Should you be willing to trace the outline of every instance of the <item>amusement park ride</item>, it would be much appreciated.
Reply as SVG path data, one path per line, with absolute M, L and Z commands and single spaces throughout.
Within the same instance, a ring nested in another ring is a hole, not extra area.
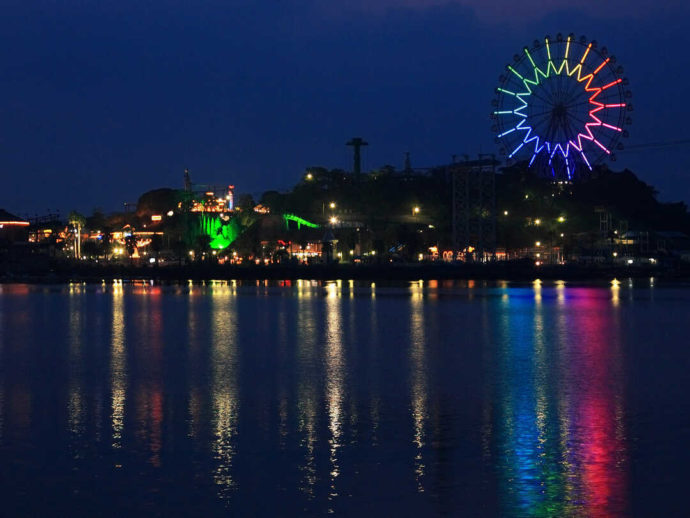
M 623 149 L 622 139 L 628 137 L 627 127 L 631 124 L 630 112 L 634 109 L 629 101 L 632 96 L 622 68 L 608 50 L 583 36 L 579 38 L 559 34 L 554 38 L 547 36 L 543 41 L 535 40 L 530 49 L 526 46 L 520 54 L 515 54 L 513 63 L 506 66 L 506 71 L 500 77 L 491 115 L 500 153 L 510 162 L 522 157 L 541 172 L 560 180 L 571 180 L 592 170 L 594 164 L 606 158 L 616 160 L 615 151 Z
M 522 53 L 514 55 L 513 62 L 500 77 L 492 107 L 491 117 L 500 155 L 510 164 L 523 159 L 541 175 L 551 177 L 555 182 L 572 181 L 585 176 L 598 163 L 605 159 L 616 160 L 615 152 L 624 149 L 621 140 L 628 137 L 627 127 L 631 124 L 630 112 L 633 108 L 629 101 L 632 96 L 622 68 L 605 48 L 584 37 L 558 35 L 554 38 L 547 36 L 543 40 L 535 40 L 531 47 L 524 47 Z M 476 258 L 483 261 L 495 254 L 495 177 L 497 161 L 493 155 L 480 155 L 479 160 L 454 163 L 451 168 L 453 184 L 453 242 L 456 250 L 465 253 L 472 249 Z

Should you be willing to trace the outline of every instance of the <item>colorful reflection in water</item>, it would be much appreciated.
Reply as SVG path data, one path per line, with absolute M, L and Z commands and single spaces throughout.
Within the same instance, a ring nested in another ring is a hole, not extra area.
M 610 299 L 600 289 L 572 288 L 565 293 L 560 285 L 556 289 L 556 305 L 545 309 L 540 284 L 531 290 L 517 291 L 501 300 L 503 307 L 497 322 L 500 363 L 497 390 L 501 410 L 492 423 L 500 439 L 496 452 L 506 511 L 517 510 L 520 516 L 611 516 L 625 511 L 627 498 L 626 473 L 626 442 L 623 414 L 623 378 L 620 366 L 620 323 L 616 305 L 617 293 Z
M 648 331 L 659 321 L 690 317 L 690 292 L 619 283 L 596 287 L 575 287 L 560 283 L 415 282 L 402 284 L 296 280 L 277 283 L 222 281 L 161 287 L 149 282 L 59 286 L 0 286 L 0 500 L 11 503 L 13 513 L 0 505 L 0 515 L 67 515 L 77 507 L 86 515 L 157 515 L 252 516 L 323 515 L 617 516 L 635 513 L 635 505 L 647 510 L 635 489 L 653 483 L 650 470 L 634 469 L 638 465 L 681 473 L 690 426 L 683 414 L 664 410 L 664 419 L 656 419 L 669 391 L 679 407 L 690 407 L 690 384 L 681 374 L 682 365 L 690 365 L 690 352 L 676 345 L 685 337 L 668 325 L 662 354 L 651 354 L 661 346 Z M 656 381 L 659 368 L 673 374 L 668 384 Z M 669 476 L 656 483 L 657 492 L 673 486 Z M 666 510 L 678 508 L 667 490 Z M 645 390 L 638 389 L 635 379 L 645 378 Z

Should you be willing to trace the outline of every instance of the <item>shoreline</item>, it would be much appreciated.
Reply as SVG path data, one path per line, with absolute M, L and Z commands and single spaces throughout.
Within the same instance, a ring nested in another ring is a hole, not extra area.
M 117 280 L 151 280 L 161 282 L 224 280 L 327 280 L 347 279 L 366 281 L 460 280 L 517 281 L 551 280 L 596 282 L 632 278 L 652 278 L 668 281 L 690 280 L 690 267 L 678 268 L 643 266 L 585 265 L 535 265 L 522 262 L 513 262 L 482 264 L 404 264 L 350 265 L 203 265 L 195 264 L 182 266 L 148 267 L 113 265 L 103 266 L 65 263 L 61 262 L 46 268 L 27 269 L 23 268 L 0 268 L 0 283 L 38 283 L 99 282 Z

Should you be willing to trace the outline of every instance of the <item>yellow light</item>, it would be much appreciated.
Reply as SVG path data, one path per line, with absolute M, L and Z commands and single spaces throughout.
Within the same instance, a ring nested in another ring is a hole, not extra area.
M 418 256 L 418 260 L 421 261 L 423 260 L 423 254 L 420 253 Z
M 329 220 L 331 224 L 336 224 L 338 221 L 336 217 L 331 217 Z
M 354 250 L 350 250 L 350 255 L 354 255 Z
M 306 176 L 307 181 L 308 180 L 312 180 L 313 178 L 313 177 L 312 173 L 308 173 Z
M 376 255 L 376 251 L 374 250 L 372 250 L 371 253 L 371 255 Z
M 509 213 L 506 209 L 504 212 L 504 216 L 508 216 L 509 214 Z
M 541 242 L 539 241 L 538 241 L 534 244 L 538 247 L 541 246 Z
M 561 216 L 558 219 L 558 221 L 562 223 L 563 222 L 565 222 L 565 217 Z
M 536 219 L 535 221 L 535 225 L 539 225 L 541 224 L 541 220 L 540 219 Z
M 413 210 L 415 214 L 418 214 L 420 212 L 420 208 L 419 206 L 415 206 Z
M 336 203 L 334 202 L 330 202 L 329 206 L 332 210 L 333 209 L 336 207 Z
M 613 257 L 617 257 L 618 255 L 618 253 L 617 252 L 613 252 Z
M 564 233 L 562 233 L 561 232 L 560 237 L 564 237 Z
M 162 220 L 162 216 L 160 215 L 152 215 L 151 217 L 151 221 L 157 222 L 155 221 L 160 221 Z

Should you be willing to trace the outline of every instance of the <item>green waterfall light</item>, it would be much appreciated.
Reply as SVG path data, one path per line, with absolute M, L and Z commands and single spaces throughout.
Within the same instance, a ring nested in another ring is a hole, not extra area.
M 217 250 L 221 250 L 226 248 L 235 241 L 241 232 L 240 226 L 234 217 L 228 221 L 223 221 L 219 215 L 215 215 L 203 213 L 200 218 L 200 229 L 202 234 L 207 234 L 210 238 L 210 248 Z

